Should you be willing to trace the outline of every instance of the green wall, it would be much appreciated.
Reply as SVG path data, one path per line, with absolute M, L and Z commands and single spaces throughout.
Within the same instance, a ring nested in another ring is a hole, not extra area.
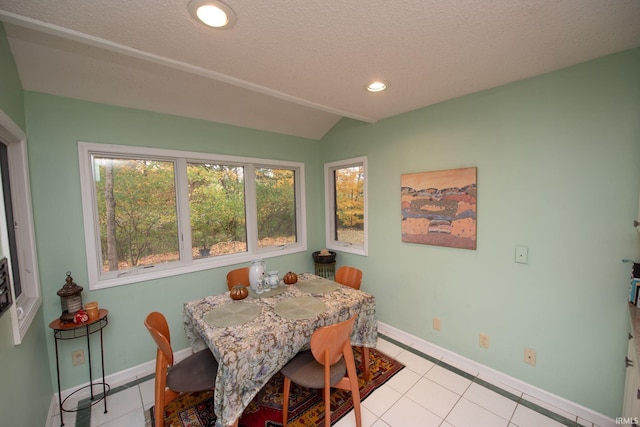
M 41 426 L 45 424 L 53 389 L 50 378 L 49 361 L 45 338 L 45 326 L 41 309 L 37 314 L 28 332 L 19 346 L 14 345 L 10 313 L 5 313 L 0 319 L 0 362 L 3 366 L 0 383 L 0 414 L 2 414 L 2 425 L 23 426 Z M 24 130 L 25 126 L 23 92 L 12 55 L 9 49 L 4 29 L 0 22 L 0 109 Z
M 156 350 L 141 323 L 148 312 L 156 309 L 167 314 L 176 350 L 188 346 L 182 330 L 181 310 L 182 302 L 224 290 L 224 268 L 92 292 L 88 291 L 76 141 L 145 146 L 300 161 L 306 166 L 308 240 L 309 252 L 324 246 L 322 162 L 367 155 L 369 168 L 370 256 L 340 255 L 341 261 L 365 270 L 364 288 L 377 296 L 379 320 L 610 417 L 620 416 L 627 328 L 626 298 L 629 270 L 622 258 L 640 258 L 637 233 L 631 225 L 638 212 L 640 140 L 640 50 L 634 50 L 387 119 L 372 125 L 343 119 L 321 142 L 29 92 L 23 94 L 3 32 L 0 37 L 0 108 L 28 132 L 29 160 L 43 307 L 22 346 L 13 347 L 8 316 L 0 318 L 0 360 L 11 363 L 10 377 L 1 386 L 0 413 L 34 417 L 28 425 L 42 425 L 46 410 L 41 394 L 50 399 L 55 381 L 53 341 L 46 324 L 60 314 L 58 291 L 68 269 L 84 288 L 84 301 L 95 300 L 110 310 L 110 324 L 105 330 L 105 362 L 108 375 L 153 359 Z M 400 234 L 400 174 L 470 166 L 478 167 L 478 250 L 472 251 L 401 243 Z M 84 343 L 71 341 L 61 345 L 63 390 L 86 381 L 86 366 L 71 367 L 71 351 L 82 347 Z M 280 270 L 310 271 L 313 267 L 308 253 L 269 259 L 268 264 Z M 514 264 L 515 246 L 529 247 L 529 264 Z M 537 367 L 522 362 L 525 346 L 537 350 Z M 478 347 L 478 333 L 490 335 L 490 349 Z M 442 331 L 431 330 L 431 318 L 442 319 Z
M 640 144 L 640 50 L 633 50 L 556 72 L 446 102 L 369 125 L 344 119 L 322 140 L 324 162 L 367 154 L 369 178 L 369 257 L 342 257 L 365 271 L 364 288 L 376 295 L 378 320 L 613 418 L 621 413 L 628 320 L 626 298 L 631 265 L 620 262 L 625 258 L 639 259 L 638 232 L 631 226 L 638 212 Z M 400 174 L 457 168 L 477 167 L 478 190 L 477 251 L 402 243 L 400 226 Z M 529 264 L 514 263 L 515 247 L 529 247 Z M 537 351 L 536 367 L 522 363 L 525 346 Z M 490 335 L 490 349 L 479 348 L 479 333 Z M 431 329 L 433 316 L 442 320 L 441 332 Z
M 308 248 L 315 250 L 323 240 L 323 227 L 321 223 L 322 197 L 314 196 L 322 193 L 322 165 L 318 162 L 319 149 L 316 141 L 142 111 L 109 106 L 30 92 L 25 93 L 29 147 L 29 157 L 34 215 L 45 319 L 53 319 L 60 315 L 60 300 L 56 293 L 64 283 L 66 271 L 71 271 L 74 281 L 83 287 L 83 301 L 95 300 L 110 312 L 108 326 L 104 331 L 105 361 L 107 374 L 122 371 L 155 358 L 155 346 L 143 324 L 144 317 L 151 311 L 160 311 L 164 313 L 173 332 L 172 343 L 175 351 L 189 346 L 183 331 L 182 306 L 184 302 L 226 290 L 226 267 L 96 291 L 89 291 L 84 239 L 77 141 L 164 148 L 304 162 L 306 175 L 308 236 Z M 63 390 L 86 381 L 86 365 L 72 367 L 71 352 L 84 346 L 80 339 L 61 343 L 60 347 Z M 267 259 L 267 265 L 280 271 L 312 271 L 313 265 L 309 252 Z M 49 336 L 48 343 L 54 382 L 55 376 L 53 338 Z

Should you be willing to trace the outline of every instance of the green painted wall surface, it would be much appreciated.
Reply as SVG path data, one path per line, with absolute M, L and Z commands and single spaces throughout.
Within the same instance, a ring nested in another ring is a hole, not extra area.
M 45 424 L 53 391 L 52 383 L 50 379 L 49 360 L 45 339 L 46 327 L 40 310 L 21 344 L 16 347 L 13 343 L 13 335 L 10 315 L 7 313 L 0 318 L 0 362 L 3 366 L 0 384 L 0 412 L 2 419 L 2 425 L 21 426 L 41 426 Z M 3 26 L 0 23 L 0 109 L 25 130 L 23 92 L 12 55 L 9 49 Z
M 3 24 L 0 21 L 0 109 L 6 114 L 19 126 L 24 130 L 25 128 L 25 115 L 22 85 L 19 78 L 15 62 L 9 46 Z
M 83 287 L 83 301 L 96 301 L 110 311 L 108 327 L 104 330 L 105 362 L 107 374 L 121 371 L 154 359 L 155 347 L 143 324 L 144 317 L 151 311 L 162 311 L 166 316 L 173 332 L 172 343 L 175 351 L 188 346 L 182 323 L 182 303 L 226 290 L 226 273 L 230 268 L 220 268 L 91 292 L 88 285 L 82 213 L 77 141 L 163 148 L 305 162 L 307 196 L 308 247 L 315 248 L 322 243 L 323 227 L 321 223 L 322 199 L 313 195 L 322 193 L 322 166 L 319 162 L 318 142 L 207 122 L 73 100 L 27 91 L 25 98 L 29 144 L 29 157 L 34 215 L 45 319 L 52 319 L 60 315 L 60 301 L 56 293 L 63 286 L 66 271 L 71 271 L 76 283 Z M 61 344 L 62 389 L 86 382 L 86 366 L 72 367 L 70 352 L 85 345 L 76 340 Z M 309 253 L 267 259 L 267 266 L 281 271 L 312 271 L 313 263 Z M 49 355 L 53 370 L 52 382 L 55 378 L 53 337 L 48 340 Z
M 640 174 L 640 50 L 633 50 L 556 72 L 446 102 L 369 125 L 344 119 L 322 140 L 325 162 L 362 155 L 368 156 L 369 188 L 369 257 L 342 257 L 365 271 L 363 287 L 376 296 L 379 320 L 495 369 L 611 417 L 621 414 L 628 321 L 626 297 L 631 266 L 620 261 L 625 258 L 638 258 L 638 232 L 631 226 L 637 214 Z M 400 227 L 400 174 L 477 166 L 478 197 L 477 251 L 402 243 Z M 514 263 L 515 247 L 529 247 L 529 264 Z M 537 367 L 523 364 L 525 346 L 537 351 Z M 479 333 L 490 335 L 490 349 L 479 348 Z M 441 332 L 431 329 L 433 316 L 442 320 Z
M 60 314 L 56 291 L 63 285 L 65 272 L 71 270 L 76 282 L 85 287 L 84 301 L 97 300 L 112 313 L 105 337 L 107 375 L 153 359 L 155 350 L 141 323 L 148 311 L 159 310 L 168 316 L 176 349 L 188 346 L 182 332 L 181 305 L 185 301 L 224 290 L 224 268 L 92 292 L 88 291 L 76 141 L 146 146 L 300 161 L 306 166 L 308 240 L 309 252 L 323 246 L 322 162 L 367 155 L 369 164 L 370 256 L 340 255 L 342 261 L 365 269 L 364 288 L 377 296 L 379 320 L 613 418 L 620 415 L 627 327 L 626 298 L 629 266 L 620 262 L 624 258 L 639 258 L 638 233 L 630 226 L 637 213 L 640 184 L 640 50 L 633 50 L 539 77 L 493 89 L 388 119 L 372 125 L 345 120 L 320 142 L 29 92 L 25 94 L 26 122 L 36 234 L 43 296 L 42 327 L 29 335 L 27 345 L 36 346 L 37 337 L 46 337 L 48 362 L 53 372 L 46 386 L 26 385 L 25 390 L 46 389 L 50 396 L 55 377 L 53 341 L 45 325 Z M 470 251 L 402 243 L 400 236 L 400 175 L 404 173 L 478 166 L 478 250 Z M 86 381 L 86 367 L 71 367 L 70 353 L 84 343 L 70 341 L 61 347 L 64 389 Z M 268 264 L 280 270 L 312 271 L 309 253 L 271 259 Z M 11 332 L 4 318 L 0 320 L 0 361 L 16 350 L 7 345 Z M 529 247 L 529 264 L 514 264 L 515 246 Z M 524 347 L 537 350 L 537 367 L 523 364 Z M 478 333 L 488 333 L 492 341 L 489 350 L 478 347 Z M 440 333 L 431 329 L 431 318 L 437 316 L 443 321 Z

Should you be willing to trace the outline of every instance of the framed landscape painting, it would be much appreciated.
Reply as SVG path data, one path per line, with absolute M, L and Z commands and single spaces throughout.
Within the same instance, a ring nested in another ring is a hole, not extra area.
M 402 241 L 405 242 L 476 250 L 476 237 L 477 167 L 406 174 L 401 175 L 401 185 Z

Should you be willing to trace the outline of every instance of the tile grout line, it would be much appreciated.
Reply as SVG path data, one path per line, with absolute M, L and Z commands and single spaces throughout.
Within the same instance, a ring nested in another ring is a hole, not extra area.
M 86 407 L 76 412 L 76 420 L 75 427 L 91 427 L 91 411 L 94 405 L 89 405 L 91 398 L 87 397 L 77 402 L 76 408 L 81 405 L 86 405 Z M 155 374 L 150 374 L 141 378 L 136 378 L 126 383 L 107 391 L 107 398 L 111 395 L 115 394 L 119 392 L 133 387 L 137 387 L 143 412 L 144 412 L 144 404 L 140 388 L 140 384 L 154 378 Z M 102 392 L 94 397 L 94 399 L 101 398 Z
M 521 405 L 568 427 L 581 427 L 577 421 L 577 415 L 575 422 L 548 409 L 538 405 L 523 398 L 523 396 L 518 396 L 503 389 L 478 377 L 468 373 L 443 361 L 421 352 L 410 346 L 400 342 L 383 334 L 378 333 L 378 336 L 393 344 L 434 363 L 446 369 L 472 381 L 513 401 L 518 405 Z M 515 413 L 515 408 L 511 418 L 512 419 Z
M 502 396 L 515 402 L 516 406 L 508 422 L 511 423 L 517 409 L 517 405 L 521 405 L 568 427 L 582 427 L 577 421 L 577 415 L 575 422 L 548 409 L 527 400 L 503 389 L 493 384 L 434 357 L 419 351 L 414 348 L 382 334 L 377 334 L 387 341 L 401 348 L 419 356 L 458 375 L 467 379 Z M 154 374 L 150 374 L 142 378 L 137 378 L 125 384 L 119 386 L 107 392 L 107 397 L 111 395 L 132 387 L 137 386 L 141 402 L 141 406 L 144 413 L 144 404 L 140 388 L 140 384 L 154 378 Z M 89 406 L 76 412 L 76 420 L 75 427 L 91 427 L 91 410 L 94 406 Z M 86 398 L 78 401 L 78 405 L 88 405 L 90 398 Z M 456 403 L 456 406 L 462 397 L 462 393 Z M 382 416 L 376 418 L 382 421 Z M 443 422 L 447 421 L 445 416 Z

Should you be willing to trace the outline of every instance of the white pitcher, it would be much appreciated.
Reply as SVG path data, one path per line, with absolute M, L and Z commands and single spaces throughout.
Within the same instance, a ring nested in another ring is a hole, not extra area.
M 265 268 L 265 264 L 264 260 L 260 259 L 253 259 L 249 271 L 249 279 L 251 288 L 255 291 L 259 290 L 257 284 L 260 281 L 261 284 L 264 277 Z

